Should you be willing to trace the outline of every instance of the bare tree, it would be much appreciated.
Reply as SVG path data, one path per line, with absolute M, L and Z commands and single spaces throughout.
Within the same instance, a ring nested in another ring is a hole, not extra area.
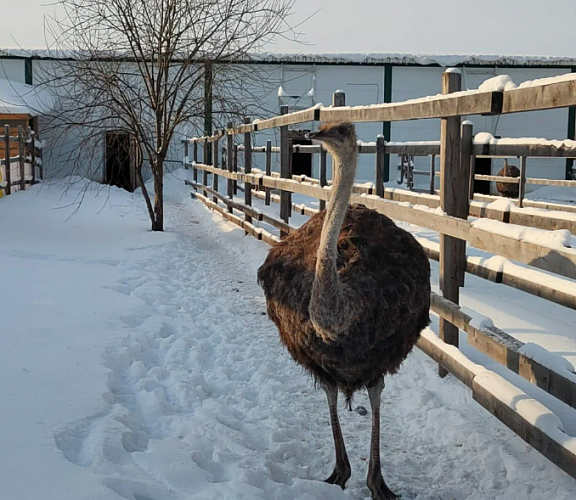
M 49 53 L 54 56 L 49 64 L 45 64 L 39 77 L 40 84 L 51 88 L 59 97 L 59 108 L 48 119 L 44 129 L 50 128 L 52 136 L 73 140 L 73 146 L 68 148 L 70 157 L 61 161 L 86 162 L 92 160 L 98 164 L 98 154 L 92 144 L 101 141 L 106 130 L 115 130 L 129 134 L 144 160 L 136 164 L 136 174 L 145 199 L 153 230 L 163 230 L 163 177 L 170 146 L 186 126 L 193 130 L 201 130 L 207 99 L 214 103 L 214 113 L 222 124 L 233 115 L 240 115 L 248 103 L 258 100 L 245 81 L 255 77 L 254 68 L 239 63 L 259 51 L 276 36 L 295 36 L 287 22 L 294 0 L 59 0 L 65 16 L 47 21 L 47 33 L 51 40 Z M 149 165 L 154 181 L 154 199 L 149 193 L 144 182 L 142 169 L 145 164 Z M 78 154 L 79 150 L 92 151 L 93 159 Z

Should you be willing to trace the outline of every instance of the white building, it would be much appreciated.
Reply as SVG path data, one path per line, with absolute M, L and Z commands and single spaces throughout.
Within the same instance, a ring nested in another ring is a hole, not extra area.
M 333 91 L 340 89 L 346 92 L 346 105 L 356 105 L 400 101 L 441 93 L 441 75 L 446 67 L 460 67 L 462 74 L 463 90 L 476 88 L 485 80 L 497 75 L 508 74 L 516 84 L 533 79 L 556 76 L 576 71 L 576 59 L 560 58 L 489 56 L 421 56 L 390 54 L 311 54 L 307 55 L 267 55 L 248 63 L 265 70 L 267 74 L 266 84 L 270 88 L 264 91 L 262 107 L 269 114 L 279 114 L 280 105 L 288 105 L 291 110 L 307 108 L 318 103 L 330 104 Z M 500 116 L 476 116 L 468 117 L 474 124 L 474 132 L 486 132 L 503 137 L 544 137 L 550 139 L 574 138 L 575 109 L 552 110 Z M 378 134 L 384 134 L 387 140 L 398 141 L 438 140 L 440 136 L 440 120 L 421 120 L 406 122 L 357 124 L 358 139 L 372 142 Z M 30 57 L 20 51 L 0 51 L 0 78 L 32 84 L 39 68 L 47 61 L 40 56 Z M 556 159 L 529 159 L 528 164 L 528 176 L 556 179 L 565 179 L 572 161 Z M 361 158 L 358 176 L 359 180 L 372 180 L 374 175 L 374 159 L 370 154 Z M 263 145 L 268 138 L 274 139 L 274 131 L 263 131 L 256 135 L 255 145 Z M 176 140 L 171 157 L 175 161 L 182 158 L 182 145 Z M 391 157 L 390 162 L 390 182 L 395 184 L 397 157 Z M 105 165 L 102 159 L 102 167 L 91 174 L 96 180 L 105 180 Z M 425 158 L 416 158 L 417 168 L 427 169 L 429 160 Z M 488 167 L 494 173 L 502 166 L 501 160 L 496 159 Z M 310 123 L 298 127 L 304 129 L 313 129 L 316 124 Z M 52 172 L 49 160 L 45 166 L 47 177 Z M 317 164 L 312 165 L 312 175 L 317 175 Z M 261 166 L 262 158 L 256 158 L 256 165 Z M 52 169 L 62 174 L 65 169 Z M 224 125 L 216 123 L 215 128 Z

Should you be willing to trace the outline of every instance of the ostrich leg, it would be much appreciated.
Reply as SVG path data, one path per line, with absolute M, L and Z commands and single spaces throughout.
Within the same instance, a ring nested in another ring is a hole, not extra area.
M 337 484 L 344 490 L 346 481 L 351 477 L 351 469 L 344 442 L 339 421 L 337 409 L 338 391 L 337 387 L 330 387 L 324 386 L 323 388 L 326 393 L 328 401 L 330 417 L 334 441 L 336 457 L 336 464 L 333 472 L 327 480 L 325 481 L 330 484 Z
M 380 458 L 380 410 L 381 394 L 384 387 L 384 379 L 382 378 L 380 382 L 374 386 L 367 388 L 372 410 L 372 425 L 370 455 L 368 474 L 367 481 L 367 485 L 372 494 L 372 500 L 392 500 L 398 498 L 387 486 L 382 476 Z

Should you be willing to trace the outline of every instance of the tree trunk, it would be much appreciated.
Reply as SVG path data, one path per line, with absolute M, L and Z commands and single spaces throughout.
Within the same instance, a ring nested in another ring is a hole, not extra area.
M 154 219 L 152 222 L 152 231 L 163 231 L 163 158 L 156 158 L 156 165 L 153 165 L 154 185 L 155 196 L 154 199 Z

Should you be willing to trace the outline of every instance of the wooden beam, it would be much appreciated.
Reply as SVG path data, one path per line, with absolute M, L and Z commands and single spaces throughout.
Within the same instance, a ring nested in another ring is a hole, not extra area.
M 470 245 L 476 248 L 520 262 L 563 276 L 576 280 L 576 251 L 570 248 L 562 249 L 550 248 L 523 240 L 518 240 L 511 237 L 498 234 L 493 232 L 489 232 L 472 226 L 469 231 L 469 239 Z
M 522 208 L 525 195 L 526 179 L 526 175 L 527 157 L 523 155 L 520 160 L 519 194 L 518 199 L 518 204 L 520 208 Z
M 288 125 L 284 125 L 280 127 L 280 146 L 281 150 L 280 155 L 280 174 L 282 178 L 290 179 L 292 175 L 292 164 L 291 144 L 288 133 Z M 288 225 L 291 211 L 291 193 L 286 190 L 281 190 L 280 217 Z M 281 108 L 281 114 L 285 116 L 288 112 L 288 106 L 284 105 Z M 285 236 L 288 234 L 281 231 L 281 237 Z
M 572 407 L 576 409 L 576 383 L 557 372 L 524 355 L 520 351 L 524 344 L 508 334 L 492 325 L 485 325 L 481 329 L 473 326 L 473 317 L 452 302 L 432 292 L 431 301 L 431 310 L 463 331 L 467 334 L 469 344 L 510 370 Z
M 511 113 L 540 110 L 559 108 L 576 105 L 576 75 L 571 75 L 574 76 L 570 80 L 552 83 L 547 83 L 530 87 L 519 88 L 503 92 L 503 96 L 502 113 Z
M 478 114 L 492 114 L 500 112 L 502 101 L 502 92 L 467 92 L 454 96 L 436 96 L 424 99 L 419 99 L 398 103 L 385 103 L 376 105 L 348 107 L 343 109 L 321 108 L 320 113 L 320 120 L 325 121 L 376 122 L 393 121 L 399 121 L 434 118 L 442 118 Z
M 383 135 L 379 135 L 376 140 L 375 165 L 375 177 L 376 195 L 382 198 L 384 197 L 384 188 L 385 190 L 384 182 L 385 156 L 386 158 L 385 149 L 385 140 Z
M 460 161 L 461 135 L 461 121 L 460 116 L 441 119 L 441 172 L 440 201 L 442 210 L 449 215 L 465 219 L 468 215 L 467 207 L 469 174 L 464 177 L 465 172 Z M 459 290 L 460 282 L 465 271 L 466 257 L 465 253 L 466 245 L 464 240 L 455 238 L 449 235 L 440 233 L 440 288 L 446 298 L 457 304 L 459 303 Z M 442 94 L 448 94 L 461 91 L 461 73 L 445 71 L 442 76 Z M 458 328 L 448 321 L 440 319 L 440 338 L 446 343 L 457 347 L 459 342 Z M 444 377 L 448 373 L 443 367 L 439 365 L 439 376 Z

